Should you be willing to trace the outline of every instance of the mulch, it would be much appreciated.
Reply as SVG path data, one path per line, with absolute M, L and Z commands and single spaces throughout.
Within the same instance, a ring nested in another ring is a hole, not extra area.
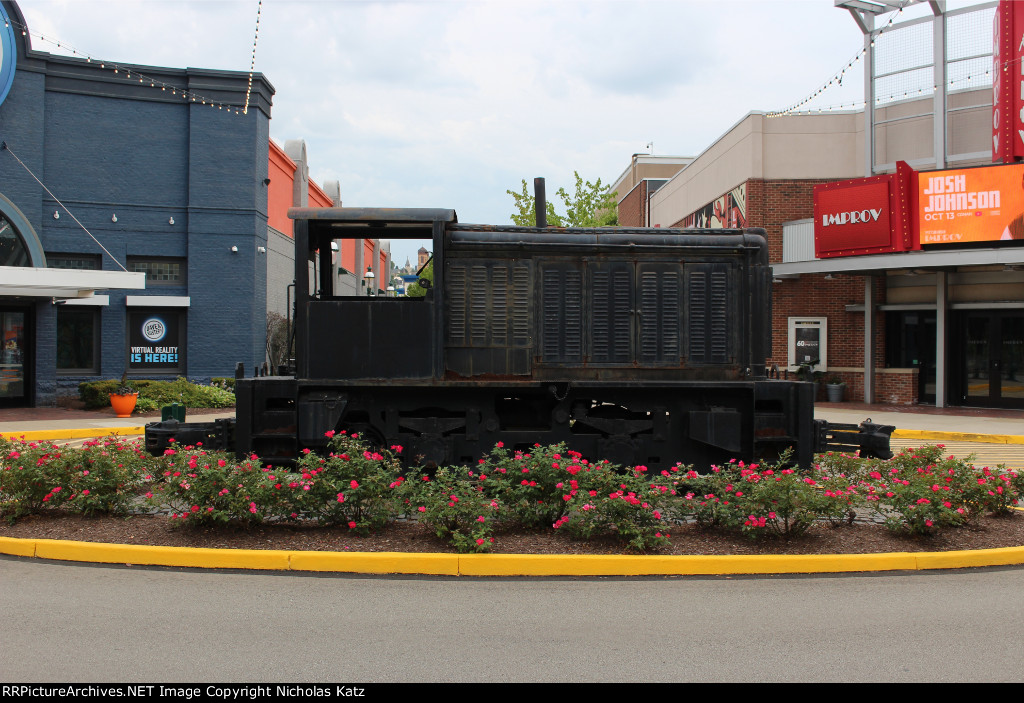
M 226 526 L 191 526 L 162 515 L 134 515 L 128 518 L 86 517 L 55 510 L 18 519 L 15 523 L 0 522 L 0 537 L 73 540 L 91 542 L 184 547 L 321 551 L 452 553 L 454 549 L 418 523 L 399 520 L 370 536 L 360 536 L 343 526 L 326 527 L 288 524 L 266 524 L 254 527 Z M 1024 514 L 1018 512 L 1002 517 L 984 517 L 969 526 L 945 529 L 928 536 L 908 536 L 892 533 L 882 525 L 862 522 L 842 526 L 814 525 L 806 534 L 789 540 L 767 538 L 755 540 L 740 535 L 703 530 L 692 524 L 680 525 L 671 532 L 671 545 L 655 553 L 665 555 L 860 554 L 894 552 L 928 552 L 1024 546 Z M 492 552 L 508 554 L 629 554 L 625 545 L 614 539 L 582 540 L 551 530 L 496 533 Z

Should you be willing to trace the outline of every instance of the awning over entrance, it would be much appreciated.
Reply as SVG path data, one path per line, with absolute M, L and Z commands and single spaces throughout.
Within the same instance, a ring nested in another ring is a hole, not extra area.
M 53 298 L 90 298 L 99 290 L 122 289 L 140 290 L 145 289 L 145 274 L 132 272 L 0 266 L 0 296 L 38 297 Z

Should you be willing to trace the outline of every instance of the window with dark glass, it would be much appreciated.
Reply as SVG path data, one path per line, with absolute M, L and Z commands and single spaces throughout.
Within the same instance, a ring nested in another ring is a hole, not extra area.
M 186 259 L 145 259 L 128 257 L 127 267 L 129 271 L 145 273 L 147 285 L 160 286 L 173 286 L 182 287 L 186 285 Z
M 63 306 L 57 308 L 57 368 L 60 373 L 99 373 L 99 311 L 94 308 L 82 306 Z
M 26 267 L 31 265 L 28 252 L 22 239 L 18 232 L 6 217 L 0 214 L 0 266 Z
M 47 254 L 47 266 L 51 268 L 82 270 L 100 270 L 100 258 L 96 255 L 86 255 L 55 253 Z

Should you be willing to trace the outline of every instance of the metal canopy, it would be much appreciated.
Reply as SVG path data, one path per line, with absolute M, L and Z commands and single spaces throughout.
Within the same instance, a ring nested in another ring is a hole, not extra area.
M 1024 247 L 1002 247 L 979 249 L 931 250 L 889 254 L 841 257 L 800 262 L 772 264 L 775 277 L 791 277 L 804 274 L 841 273 L 870 273 L 898 269 L 943 269 L 968 266 L 1024 264 Z
M 132 272 L 83 270 L 27 267 L 0 267 L 0 296 L 42 297 L 51 298 L 91 298 L 97 290 L 122 289 L 145 290 L 145 274 Z

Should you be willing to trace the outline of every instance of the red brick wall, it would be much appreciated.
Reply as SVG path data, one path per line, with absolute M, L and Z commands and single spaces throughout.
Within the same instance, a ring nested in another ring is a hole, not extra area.
M 913 404 L 918 402 L 918 387 L 919 371 L 916 367 L 909 373 L 901 371 L 897 373 L 877 368 L 874 379 L 875 387 L 875 402 L 889 404 Z M 844 401 L 863 401 L 863 371 L 855 371 L 830 372 L 825 376 L 824 383 L 835 377 L 840 377 L 847 386 L 844 392 Z M 823 382 L 819 392 L 818 401 L 826 400 L 826 394 Z
M 864 366 L 863 311 L 849 312 L 845 310 L 847 304 L 863 304 L 865 283 L 863 276 L 837 275 L 831 280 L 826 280 L 823 274 L 802 275 L 799 279 L 784 279 L 773 284 L 773 311 L 772 318 L 773 340 L 770 364 L 777 364 L 782 370 L 788 363 L 788 317 L 826 317 L 828 321 L 827 362 L 829 366 Z M 875 364 L 884 364 L 884 312 L 875 312 Z M 877 276 L 874 281 L 875 303 L 885 303 L 884 280 Z
M 767 364 L 779 366 L 780 376 L 785 377 L 788 363 L 788 317 L 826 317 L 828 321 L 828 367 L 864 367 L 864 312 L 846 312 L 847 305 L 864 303 L 865 277 L 843 274 L 826 281 L 824 275 L 804 275 L 797 279 L 785 279 L 773 284 L 772 352 Z M 786 222 L 813 217 L 813 186 L 834 179 L 792 180 L 749 179 L 746 183 L 746 214 L 748 226 L 765 228 L 771 263 L 782 262 L 782 225 Z M 884 373 L 885 328 L 883 311 L 875 314 L 875 366 L 880 369 L 875 375 L 875 402 L 905 404 L 917 402 L 917 373 Z M 846 371 L 825 375 L 841 375 L 847 384 L 845 400 L 863 400 L 863 372 Z M 884 278 L 874 277 L 875 304 L 886 303 Z M 823 382 L 819 390 L 819 400 L 826 399 Z
M 618 225 L 625 227 L 640 227 L 646 225 L 647 181 L 642 182 L 632 189 L 618 205 Z

